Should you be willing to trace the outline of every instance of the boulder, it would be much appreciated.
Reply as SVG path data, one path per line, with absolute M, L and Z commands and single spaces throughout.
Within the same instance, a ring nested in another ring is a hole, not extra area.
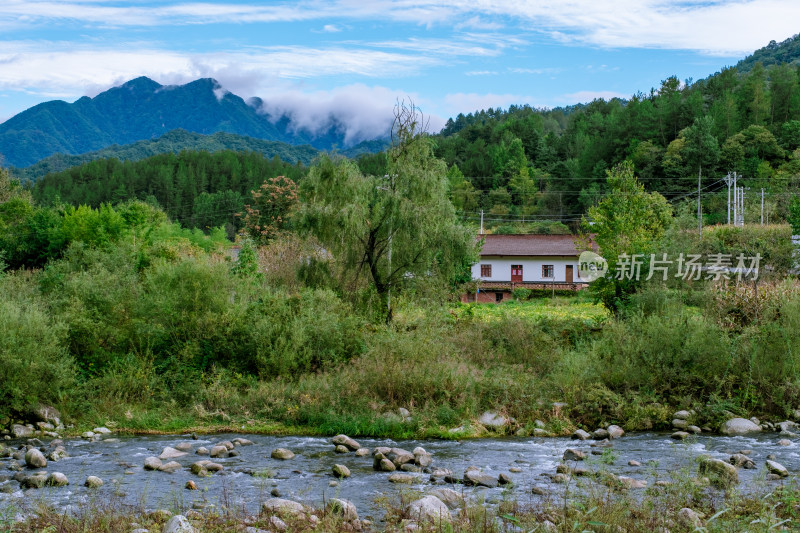
M 434 496 L 444 503 L 449 509 L 454 509 L 464 505 L 465 500 L 463 496 L 454 490 L 447 488 L 440 488 L 430 492 L 430 495 Z
M 210 451 L 210 456 L 213 458 L 225 458 L 229 456 L 229 450 L 226 446 L 222 445 L 215 445 Z
M 187 455 L 187 453 L 171 447 L 165 447 L 159 457 L 162 460 L 166 460 L 178 458 Z
M 760 432 L 762 427 L 752 421 L 742 418 L 732 418 L 724 423 L 720 429 L 720 433 L 730 436 L 745 435 Z
M 197 490 L 198 488 L 196 484 L 193 480 L 188 480 L 185 485 L 185 488 L 188 490 Z
M 45 484 L 49 475 L 45 472 L 40 472 L 29 476 L 25 476 L 20 482 L 21 488 L 42 488 Z
M 171 461 L 161 465 L 158 469 L 160 471 L 169 473 L 173 473 L 182 469 L 182 465 L 175 461 Z
M 158 470 L 162 466 L 162 462 L 159 458 L 155 457 L 147 457 L 144 462 L 144 470 Z
M 104 435 L 111 434 L 111 430 L 105 427 L 98 427 L 91 430 L 96 434 Z
M 84 482 L 84 486 L 91 488 L 98 488 L 104 484 L 103 480 L 98 477 L 94 476 L 88 476 Z
M 799 430 L 798 426 L 795 422 L 789 421 L 785 421 L 776 424 L 780 431 L 793 432 Z
M 699 457 L 699 474 L 709 476 L 714 484 L 720 486 L 729 486 L 727 485 L 738 483 L 739 479 L 737 470 L 735 466 L 727 462 L 705 455 Z
M 209 452 L 208 448 L 204 447 L 199 447 L 196 451 L 195 453 L 198 455 L 209 455 L 210 452 Z
M 389 482 L 401 484 L 412 484 L 416 481 L 416 477 L 410 474 L 394 473 L 388 477 Z
M 683 508 L 678 511 L 676 518 L 676 521 L 684 527 L 692 531 L 702 528 L 702 522 L 700 514 L 689 508 Z
M 190 442 L 183 442 L 178 444 L 173 448 L 175 449 L 184 452 L 188 452 L 192 450 L 193 446 L 194 445 Z
M 350 477 L 351 473 L 348 467 L 344 465 L 339 464 L 335 464 L 332 469 L 333 475 L 338 478 L 343 478 Z
M 357 442 L 348 436 L 341 434 L 332 438 L 331 442 L 335 445 L 341 445 L 346 447 L 351 451 L 355 451 L 362 447 Z
M 26 465 L 30 468 L 43 468 L 47 466 L 47 461 L 41 451 L 35 448 L 30 448 L 25 454 L 25 461 Z
M 728 462 L 733 465 L 737 467 L 743 467 L 741 468 L 751 469 L 755 468 L 755 464 L 751 458 L 745 455 L 741 454 L 734 454 L 730 456 L 730 457 Z
M 673 414 L 673 418 L 679 420 L 687 420 L 690 418 L 691 414 L 689 411 L 685 410 L 681 410 Z
M 699 427 L 694 425 L 690 425 L 686 427 L 686 431 L 693 434 L 698 434 L 702 433 L 702 429 Z
M 620 426 L 616 425 L 610 425 L 607 429 L 609 435 L 609 439 L 616 439 L 620 438 L 624 436 L 625 432 Z
M 284 532 L 288 530 L 288 525 L 280 518 L 276 516 L 271 516 L 268 521 L 272 529 L 279 532 Z
M 479 420 L 480 424 L 488 428 L 493 429 L 499 429 L 504 427 L 509 424 L 509 419 L 495 412 L 487 411 L 482 414 Z
M 14 438 L 24 438 L 32 436 L 34 433 L 33 429 L 23 425 L 19 424 L 13 424 L 11 427 L 11 436 Z
M 355 455 L 358 457 L 362 457 L 369 456 L 371 453 L 369 449 L 367 448 L 358 448 L 360 449 L 356 450 Z
M 54 426 L 59 426 L 61 423 L 61 414 L 55 407 L 44 405 L 40 405 L 31 413 L 36 420 L 46 423 L 50 423 Z
M 786 439 L 782 439 L 778 441 L 778 445 L 783 446 L 791 446 L 792 442 L 790 440 Z
M 47 457 L 50 460 L 56 462 L 60 460 L 69 456 L 64 447 L 59 445 L 48 454 Z
M 193 474 L 198 475 L 196 476 L 204 477 L 208 476 L 208 471 L 203 463 L 204 462 L 196 462 L 191 465 L 190 470 Z
M 195 533 L 195 529 L 184 515 L 174 515 L 165 523 L 162 529 L 162 533 Z
M 64 473 L 58 472 L 53 472 L 48 475 L 46 481 L 46 485 L 51 486 L 55 486 L 59 487 L 68 485 L 69 483 L 68 479 Z
M 684 440 L 689 437 L 689 433 L 688 433 L 684 431 L 678 431 L 673 433 L 670 437 L 673 439 L 678 440 Z
M 344 454 L 349 453 L 350 449 L 347 447 L 343 445 L 336 445 L 334 450 L 336 454 L 337 453 Z
M 625 476 L 619 476 L 618 480 L 624 488 L 629 489 L 641 489 L 646 488 L 647 482 L 642 480 L 638 480 Z
M 772 460 L 767 460 L 766 463 L 767 468 L 770 473 L 776 475 L 780 477 L 787 477 L 789 474 L 788 470 L 782 465 Z
M 296 515 L 304 513 L 304 509 L 303 505 L 295 501 L 278 498 L 270 498 L 263 502 L 261 509 L 262 513 Z
M 483 473 L 479 470 L 467 470 L 464 475 L 463 480 L 465 485 L 480 486 L 491 488 L 497 487 L 499 483 L 497 478 L 488 474 Z
M 285 448 L 278 448 L 273 450 L 271 454 L 271 458 L 279 460 L 288 460 L 294 458 L 295 454 L 291 451 Z
M 356 507 L 353 503 L 348 500 L 333 498 L 328 502 L 327 509 L 330 513 L 341 517 L 343 520 L 348 521 L 358 520 L 358 515 Z
M 383 456 L 381 459 L 376 458 L 374 465 L 374 469 L 380 471 L 392 472 L 396 470 L 396 468 L 393 462 Z
M 592 433 L 592 438 L 596 440 L 602 440 L 607 439 L 609 438 L 609 434 L 607 430 L 603 428 L 599 428 L 593 432 Z
M 445 503 L 435 496 L 428 495 L 420 499 L 410 503 L 405 510 L 405 514 L 410 518 L 419 522 L 436 524 L 445 523 L 449 523 L 451 519 L 450 511 Z
M 563 461 L 582 461 L 587 457 L 586 453 L 580 450 L 574 449 L 567 449 L 563 455 Z
M 590 434 L 582 429 L 577 429 L 573 434 L 571 438 L 573 439 L 582 440 L 586 440 L 590 438 Z

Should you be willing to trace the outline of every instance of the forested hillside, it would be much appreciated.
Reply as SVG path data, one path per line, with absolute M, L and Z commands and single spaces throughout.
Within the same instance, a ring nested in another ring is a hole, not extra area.
M 260 100 L 247 101 L 225 90 L 214 79 L 199 79 L 182 86 L 163 86 L 146 77 L 140 77 L 106 91 L 93 98 L 84 97 L 71 104 L 63 101 L 44 102 L 21 113 L 0 124 L 0 153 L 3 157 L 3 164 L 21 167 L 32 165 L 46 157 L 59 153 L 76 155 L 105 148 L 114 144 L 126 144 L 155 138 L 177 128 L 201 134 L 223 132 L 298 145 L 310 144 L 319 149 L 344 148 L 347 144 L 340 124 L 332 124 L 328 130 L 312 134 L 294 125 L 290 117 L 282 116 L 273 117 L 263 113 Z
M 250 151 L 259 153 L 268 158 L 278 156 L 283 162 L 309 164 L 321 152 L 309 145 L 298 146 L 276 141 L 269 141 L 223 132 L 207 135 L 189 132 L 181 129 L 175 129 L 156 139 L 139 141 L 128 145 L 114 145 L 97 151 L 76 155 L 54 154 L 28 167 L 11 169 L 13 175 L 23 182 L 35 180 L 49 173 L 58 172 L 96 160 L 114 158 L 124 161 L 138 161 L 158 154 L 171 153 L 176 154 L 184 150 L 215 152 L 225 150 L 244 152 Z
M 636 172 L 648 189 L 658 191 L 674 202 L 691 197 L 695 201 L 700 173 L 705 222 L 720 222 L 726 215 L 726 187 L 722 179 L 728 171 L 740 173 L 752 199 L 764 187 L 766 210 L 773 221 L 786 216 L 790 196 L 795 193 L 800 182 L 800 67 L 783 63 L 767 67 L 757 64 L 746 73 L 730 67 L 704 80 L 686 84 L 674 76 L 666 78 L 658 89 L 634 95 L 628 100 L 596 100 L 584 106 L 561 110 L 543 111 L 524 106 L 500 110 L 490 109 L 451 120 L 436 138 L 438 156 L 449 164 L 453 202 L 468 217 L 477 218 L 480 210 L 485 210 L 487 222 L 502 223 L 547 219 L 575 222 L 606 193 L 605 171 L 626 158 L 634 163 Z M 746 211 L 756 210 L 756 205 L 746 204 Z M 794 46 L 796 39 L 779 47 Z
M 139 161 L 120 161 L 116 159 L 97 160 L 57 173 L 52 173 L 37 182 L 32 191 L 35 199 L 44 206 L 61 202 L 74 205 L 85 205 L 97 207 L 104 203 L 116 203 L 132 199 L 138 199 L 162 206 L 171 219 L 179 222 L 184 226 L 207 230 L 224 225 L 231 238 L 241 222 L 236 215 L 242 212 L 245 199 L 267 179 L 281 175 L 297 180 L 306 174 L 308 168 L 301 163 L 291 164 L 276 157 L 269 159 L 257 152 L 236 152 L 227 150 L 214 153 L 202 151 L 183 151 L 178 154 L 169 153 L 158 155 Z

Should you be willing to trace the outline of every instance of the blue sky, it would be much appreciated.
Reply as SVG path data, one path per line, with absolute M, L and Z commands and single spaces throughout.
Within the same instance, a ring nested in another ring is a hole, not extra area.
M 0 122 L 41 101 L 91 96 L 143 74 L 163 84 L 181 84 L 203 76 L 216 78 L 224 88 L 243 97 L 260 96 L 265 102 L 265 112 L 290 112 L 299 126 L 312 130 L 324 127 L 332 115 L 344 122 L 355 141 L 383 130 L 397 98 L 410 97 L 429 116 L 434 129 L 459 112 L 516 104 L 552 107 L 648 91 L 668 76 L 702 79 L 774 40 L 779 42 L 800 32 L 800 2 L 793 0 L 695 1 L 687 0 L 590 0 L 538 1 L 454 0 L 438 2 L 422 0 L 352 0 L 283 2 L 223 1 L 172 2 L 149 0 L 0 0 Z

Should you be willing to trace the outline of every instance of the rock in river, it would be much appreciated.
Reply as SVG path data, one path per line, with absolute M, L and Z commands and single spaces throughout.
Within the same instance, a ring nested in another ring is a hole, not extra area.
M 771 460 L 767 460 L 766 465 L 768 470 L 771 474 L 775 474 L 781 477 L 787 477 L 789 474 L 787 469 L 781 464 Z
M 742 418 L 732 418 L 724 423 L 720 429 L 720 433 L 730 436 L 744 435 L 759 432 L 761 431 L 761 427 L 750 420 Z
M 362 447 L 357 442 L 348 436 L 341 434 L 334 437 L 331 442 L 335 445 L 340 445 L 344 446 L 350 450 L 355 451 Z
M 47 466 L 47 461 L 44 456 L 39 450 L 35 448 L 31 448 L 26 452 L 25 457 L 25 462 L 28 467 L 33 468 L 43 468 Z
M 294 458 L 295 454 L 291 451 L 285 448 L 278 448 L 273 450 L 271 454 L 271 458 L 281 460 L 288 460 Z
M 405 510 L 406 514 L 411 518 L 420 522 L 426 522 L 436 524 L 443 523 L 449 523 L 451 519 L 450 511 L 446 505 L 438 498 L 432 495 L 428 495 L 409 504 Z

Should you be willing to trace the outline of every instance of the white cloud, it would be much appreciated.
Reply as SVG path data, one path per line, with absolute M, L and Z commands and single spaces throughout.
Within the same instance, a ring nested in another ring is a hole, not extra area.
M 492 76 L 500 74 L 496 71 L 485 70 L 481 70 L 479 71 L 468 71 L 464 73 L 465 75 L 470 76 Z
M 322 27 L 322 32 L 327 33 L 335 33 L 340 32 L 343 30 L 341 28 L 336 25 L 332 24 L 327 24 Z
M 109 26 L 164 26 L 185 24 L 239 23 L 243 24 L 313 20 L 370 20 L 404 22 L 428 26 L 439 25 L 461 30 L 465 28 L 492 30 L 511 25 L 536 33 L 545 33 L 556 39 L 605 47 L 641 47 L 698 50 L 713 54 L 741 54 L 757 49 L 773 39 L 781 40 L 796 34 L 800 17 L 800 4 L 795 0 L 741 0 L 735 1 L 655 0 L 567 0 L 560 2 L 533 0 L 510 2 L 502 0 L 372 0 L 340 0 L 327 2 L 315 0 L 267 5 L 243 2 L 232 4 L 211 1 L 155 5 L 130 4 L 111 1 L 72 0 L 63 2 L 36 0 L 4 0 L 0 6 L 0 27 L 6 27 L 69 20 Z

